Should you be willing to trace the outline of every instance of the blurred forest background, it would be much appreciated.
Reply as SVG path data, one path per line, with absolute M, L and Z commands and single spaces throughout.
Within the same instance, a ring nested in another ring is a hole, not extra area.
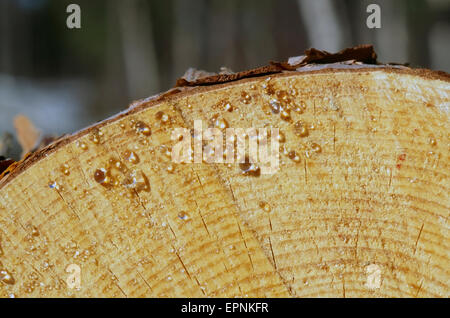
M 21 113 L 29 117 L 44 134 L 71 133 L 126 108 L 129 102 L 169 89 L 189 66 L 217 72 L 222 65 L 236 71 L 264 65 L 270 60 L 283 60 L 290 56 L 301 55 L 305 49 L 312 47 L 333 52 L 349 46 L 366 43 L 373 44 L 381 62 L 408 62 L 412 65 L 450 72 L 450 0 L 199 0 L 17 0 L 0 0 L 0 145 L 0 155 L 20 156 L 16 141 L 10 142 L 14 116 Z M 367 7 L 371 2 L 381 5 L 381 29 L 366 28 Z M 66 8 L 71 2 L 81 6 L 81 29 L 68 29 Z

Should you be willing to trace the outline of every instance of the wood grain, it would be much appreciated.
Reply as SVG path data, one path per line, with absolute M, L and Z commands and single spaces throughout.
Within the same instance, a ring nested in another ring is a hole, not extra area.
M 323 70 L 319 72 L 287 72 L 192 90 L 155 101 L 144 101 L 119 116 L 72 136 L 9 179 L 0 187 L 0 267 L 14 278 L 14 283 L 0 282 L 0 297 L 33 297 L 403 297 L 449 297 L 449 126 L 450 85 L 448 79 L 375 69 Z M 238 164 L 173 164 L 167 154 L 173 143 L 170 132 L 177 127 L 193 128 L 193 120 L 201 119 L 207 124 L 215 114 L 227 121 L 230 127 L 278 127 L 287 139 L 281 143 L 280 170 L 272 175 L 244 176 Z M 74 263 L 81 267 L 81 289 L 68 288 L 66 267 Z M 289 110 L 288 118 L 272 113 L 269 103 L 275 100 Z M 368 284 L 371 264 L 380 270 L 380 283 L 376 288 Z M 296 133 L 295 125 L 299 120 L 307 126 L 308 134 L 302 137 Z M 101 169 L 108 172 L 109 182 L 98 183 Z M 301 160 L 291 160 L 288 153 L 295 152 Z M 223 107 L 227 102 L 234 106 L 231 112 Z M 161 111 L 169 120 L 161 120 Z M 134 177 L 136 182 L 130 185 L 129 180 Z M 145 134 L 147 125 L 152 134 Z

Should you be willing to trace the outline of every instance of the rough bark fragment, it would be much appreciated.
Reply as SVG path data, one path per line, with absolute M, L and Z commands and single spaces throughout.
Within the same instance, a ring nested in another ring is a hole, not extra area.
M 185 86 L 208 85 L 233 81 L 240 79 L 245 78 L 280 72 L 284 70 L 290 71 L 295 70 L 299 67 L 309 64 L 315 63 L 316 64 L 335 63 L 347 61 L 352 61 L 349 63 L 354 63 L 358 62 L 366 64 L 376 64 L 376 54 L 373 49 L 373 45 L 361 45 L 352 48 L 348 48 L 336 53 L 331 53 L 312 48 L 305 51 L 305 55 L 289 58 L 288 62 L 271 62 L 270 65 L 251 70 L 233 73 L 229 70 L 218 74 L 195 69 L 193 68 L 188 69 L 183 77 L 177 80 L 176 86 Z
M 13 160 L 8 158 L 2 157 L 0 157 L 0 177 L 4 171 L 16 161 Z
M 377 56 L 372 45 L 362 45 L 345 49 L 337 53 L 331 53 L 313 48 L 306 50 L 304 55 L 297 57 L 291 58 L 286 62 L 276 63 L 278 62 L 273 62 L 274 64 L 279 65 L 286 70 L 294 70 L 301 66 L 314 63 L 317 64 L 322 64 L 335 63 L 347 61 L 352 61 L 351 63 L 359 62 L 365 64 L 377 64 Z

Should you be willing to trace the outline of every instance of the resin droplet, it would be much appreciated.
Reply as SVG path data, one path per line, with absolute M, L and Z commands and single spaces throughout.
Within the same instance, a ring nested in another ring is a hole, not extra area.
M 161 152 L 166 158 L 171 159 L 172 157 L 172 148 L 170 146 L 162 145 L 161 144 L 160 149 Z
M 437 142 L 435 138 L 434 137 L 430 137 L 429 140 L 429 144 L 432 146 L 436 146 L 437 144 Z
M 263 209 L 266 212 L 271 212 L 271 208 L 269 204 L 267 202 L 263 201 L 259 202 L 259 207 Z
M 163 112 L 162 111 L 158 111 L 155 115 L 156 119 L 161 121 L 163 123 L 167 123 L 169 120 L 169 116 Z
M 264 83 L 263 86 L 264 91 L 267 95 L 271 95 L 275 94 L 275 90 L 273 86 L 273 84 L 269 83 Z
M 281 101 L 288 102 L 290 101 L 288 93 L 284 90 L 281 90 L 276 93 L 276 94 L 279 100 L 280 99 Z
M 100 135 L 98 130 L 96 130 L 92 132 L 89 138 L 90 138 L 91 141 L 95 144 L 99 144 L 100 142 Z
M 115 169 L 119 171 L 124 173 L 125 172 L 128 170 L 127 168 L 121 161 L 114 158 L 110 158 L 108 161 L 108 168 Z
M 225 111 L 231 112 L 233 111 L 233 107 L 232 106 L 228 101 L 224 106 Z
M 134 126 L 136 132 L 146 136 L 150 136 L 151 134 L 151 130 L 149 126 L 143 122 L 141 121 L 137 121 Z
M 98 183 L 102 184 L 107 183 L 107 171 L 103 168 L 99 169 L 97 169 L 94 174 L 94 180 Z
M 91 140 L 94 144 L 98 144 L 100 141 L 99 137 L 96 135 L 91 135 Z
M 288 148 L 284 145 L 281 145 L 279 148 L 280 153 L 282 153 L 282 154 L 287 156 L 289 152 Z
M 182 220 L 187 220 L 189 217 L 187 213 L 183 211 L 182 211 L 178 214 L 178 218 L 180 218 Z
M 32 226 L 31 229 L 31 235 L 35 237 L 39 236 L 40 234 L 40 233 L 37 227 L 36 226 Z
M 6 284 L 11 285 L 15 284 L 15 280 L 12 275 L 8 270 L 4 269 L 0 269 L 0 282 L 2 282 Z
M 306 124 L 301 121 L 297 121 L 294 126 L 294 130 L 296 134 L 297 135 L 301 137 L 305 137 L 309 135 L 309 132 Z
M 305 104 L 302 102 L 299 104 L 295 104 L 293 108 L 294 111 L 300 114 L 302 114 L 306 108 Z
M 286 120 L 284 121 L 289 121 L 291 119 L 290 110 L 286 108 L 283 108 L 281 111 L 280 115 L 281 119 Z
M 254 177 L 260 176 L 261 172 L 260 167 L 253 163 L 250 163 L 248 159 L 249 158 L 246 158 L 245 163 L 240 163 L 239 166 L 242 171 L 242 174 L 248 176 L 256 176 Z
M 50 181 L 48 184 L 49 188 L 56 189 L 58 190 L 59 189 L 59 185 L 55 182 L 57 181 Z
M 311 149 L 313 152 L 320 153 L 322 150 L 321 146 L 319 144 L 315 143 L 311 143 Z
M 173 173 L 174 173 L 175 169 L 174 165 L 173 164 L 169 164 L 166 169 L 168 171 L 166 172 Z
M 288 153 L 288 157 L 293 161 L 297 163 L 301 161 L 300 157 L 298 155 L 295 151 L 291 151 Z
M 77 145 L 80 149 L 85 150 L 87 149 L 87 145 L 83 142 L 77 142 Z
M 243 103 L 248 104 L 249 104 L 251 100 L 251 96 L 246 92 L 242 92 L 241 95 L 242 99 L 241 99 Z
M 277 139 L 280 143 L 284 143 L 286 140 L 286 136 L 285 138 L 284 132 L 283 134 L 280 130 L 279 133 L 277 137 Z
M 67 176 L 70 175 L 70 171 L 69 168 L 70 168 L 68 164 L 63 164 L 61 167 L 61 172 L 65 175 Z
M 281 106 L 277 100 L 272 100 L 270 103 L 270 107 L 272 111 L 272 113 L 276 114 L 280 113 L 281 107 Z
M 137 170 L 131 170 L 126 176 L 122 183 L 124 186 L 131 189 L 135 189 L 137 191 L 149 191 L 150 189 L 150 185 L 148 179 L 145 174 L 141 171 Z
M 138 155 L 134 152 L 129 150 L 126 150 L 124 153 L 124 158 L 128 161 L 133 164 L 135 164 L 139 163 L 139 159 Z
M 217 114 L 213 116 L 211 120 L 212 126 L 215 128 L 221 129 L 225 129 L 229 127 L 228 122 L 223 118 L 222 118 Z

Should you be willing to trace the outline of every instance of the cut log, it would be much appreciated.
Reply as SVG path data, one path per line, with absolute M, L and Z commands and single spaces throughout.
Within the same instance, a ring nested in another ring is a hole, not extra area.
M 130 108 L 114 117 L 60 140 L 33 154 L 5 173 L 0 181 L 0 296 L 5 297 L 387 297 L 449 297 L 449 139 L 450 76 L 444 73 L 403 67 L 330 61 L 334 64 L 301 64 L 288 71 L 279 62 L 257 72 L 208 78 L 198 82 L 180 81 L 182 86 L 162 95 L 133 103 Z M 273 174 L 245 174 L 239 164 L 201 163 L 173 163 L 170 156 L 172 129 L 179 127 L 194 128 L 194 119 L 209 124 L 213 117 L 232 128 L 275 127 L 280 129 L 280 170 Z M 80 268 L 80 285 L 75 287 L 70 283 L 76 272 L 65 271 L 74 264 Z

